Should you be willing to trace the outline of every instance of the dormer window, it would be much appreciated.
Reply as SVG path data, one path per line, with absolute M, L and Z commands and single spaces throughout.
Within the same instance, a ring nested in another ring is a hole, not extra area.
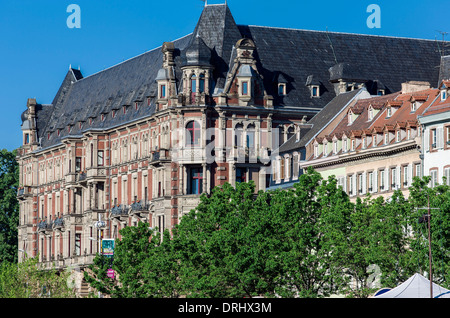
M 112 118 L 115 118 L 116 114 L 116 112 L 114 109 L 112 112 Z
M 392 115 L 392 110 L 389 106 L 387 109 L 387 117 L 391 117 Z
M 385 90 L 381 89 L 380 88 L 377 92 L 378 97 L 379 96 L 381 96 L 385 95 Z
M 242 86 L 241 95 L 246 96 L 248 96 L 249 92 L 249 85 L 248 81 L 244 81 L 243 83 L 242 81 Z
M 400 142 L 401 140 L 401 132 L 399 129 L 396 133 L 396 142 Z
M 446 90 L 442 90 L 441 93 L 441 100 L 444 101 L 447 99 L 447 92 Z
M 126 114 L 126 106 L 123 106 L 123 114 Z
M 311 88 L 311 96 L 314 97 L 320 97 L 320 87 L 316 85 L 312 85 Z
M 352 125 L 353 123 L 353 114 L 351 110 L 350 110 L 348 114 L 348 125 Z
M 384 144 L 387 145 L 389 140 L 388 135 L 388 133 L 385 133 L 384 136 Z
M 286 85 L 285 83 L 282 83 L 278 84 L 278 95 L 281 96 L 285 96 L 286 94 Z
M 151 104 L 151 98 L 147 98 L 147 106 L 150 106 Z
M 412 102 L 411 107 L 411 112 L 415 112 L 417 109 L 417 102 Z
M 355 139 L 352 139 L 351 142 L 351 151 L 354 151 L 355 149 Z
M 314 156 L 316 159 L 319 155 L 319 147 L 316 143 L 316 145 L 314 145 Z
M 375 147 L 377 146 L 376 139 L 377 141 L 377 136 L 375 133 L 372 138 L 373 138 L 372 142 L 372 146 Z
M 370 106 L 368 110 L 368 121 L 372 121 L 373 119 L 373 108 Z
M 138 102 L 135 102 L 135 109 L 138 110 L 139 104 Z
M 160 87 L 159 94 L 160 92 L 160 99 L 162 99 L 166 98 L 166 86 L 165 84 L 161 84 Z

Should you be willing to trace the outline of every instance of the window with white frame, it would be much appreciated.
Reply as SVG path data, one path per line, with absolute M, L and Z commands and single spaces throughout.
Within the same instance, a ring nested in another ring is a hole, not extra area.
M 436 169 L 432 169 L 434 170 L 430 170 L 430 176 L 431 178 L 430 183 L 430 187 L 433 188 L 438 185 L 438 170 Z
M 386 190 L 385 183 L 385 170 L 380 170 L 379 173 L 379 179 L 380 191 L 382 191 Z
M 404 166 L 403 169 L 403 186 L 406 187 L 408 186 L 410 182 L 409 177 L 409 166 Z
M 397 169 L 395 168 L 391 168 L 390 173 L 391 171 L 391 188 L 394 189 L 396 188 L 397 184 Z

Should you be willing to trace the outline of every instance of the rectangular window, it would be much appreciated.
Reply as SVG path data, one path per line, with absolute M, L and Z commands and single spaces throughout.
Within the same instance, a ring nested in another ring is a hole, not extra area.
M 237 168 L 236 171 L 236 183 L 245 183 L 246 181 L 246 173 L 247 169 L 245 168 Z
M 432 148 L 436 148 L 437 146 L 437 133 L 436 129 L 432 129 L 431 132 L 431 146 Z
M 189 194 L 193 194 L 198 195 L 203 193 L 203 169 L 201 168 L 193 168 L 191 169 L 190 170 L 190 185 Z
M 76 157 L 75 167 L 75 171 L 78 172 L 82 171 L 81 170 L 81 157 Z
M 242 82 L 242 95 L 248 95 L 249 83 L 247 82 Z
M 160 88 L 160 98 L 165 98 L 166 96 L 166 85 L 161 85 Z
M 415 167 L 415 176 L 420 178 L 422 177 L 421 168 L 421 164 L 416 164 Z
M 368 191 L 370 192 L 374 192 L 374 173 L 372 172 L 371 171 L 368 175 Z
M 409 185 L 409 168 L 408 166 L 404 166 L 403 169 L 403 186 L 406 187 Z
M 386 171 L 382 170 L 381 169 L 379 177 L 380 176 L 379 182 L 380 186 L 380 191 L 384 191 L 385 189 L 385 172 Z
M 394 190 L 396 188 L 397 184 L 397 172 L 396 168 L 392 168 L 391 171 L 391 188 Z
M 81 235 L 80 233 L 76 233 L 75 236 L 75 254 L 76 256 L 80 256 L 81 254 Z
M 99 150 L 98 152 L 97 161 L 97 165 L 99 166 L 103 166 L 104 164 L 104 154 L 103 150 Z
M 363 193 L 363 174 L 359 174 L 358 177 L 358 193 L 361 194 Z
M 431 182 L 431 188 L 433 188 L 438 185 L 438 170 L 430 170 Z

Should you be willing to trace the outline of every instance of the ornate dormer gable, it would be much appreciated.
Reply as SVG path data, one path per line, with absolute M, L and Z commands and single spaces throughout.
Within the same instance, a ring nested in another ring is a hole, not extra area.
M 178 97 L 179 104 L 186 105 L 206 105 L 210 104 L 212 72 L 213 68 L 211 61 L 212 55 L 212 51 L 205 43 L 201 37 L 196 35 L 182 55 L 182 61 L 181 65 L 182 75 L 182 91 Z
M 255 57 L 256 49 L 254 42 L 250 39 L 245 38 L 240 40 L 235 44 L 236 56 L 232 70 L 229 72 L 224 90 L 229 104 L 237 104 L 240 106 L 249 106 L 254 105 L 258 106 L 273 107 L 273 96 L 268 96 L 263 83 L 262 77 L 257 68 L 257 61 Z
M 157 83 L 157 102 L 159 105 L 159 109 L 161 109 L 172 106 L 175 106 L 176 102 L 177 94 L 176 85 L 176 81 L 174 69 L 175 62 L 174 61 L 174 52 L 175 50 L 174 43 L 170 42 L 164 42 L 162 47 L 163 59 L 163 63 L 162 68 L 158 71 L 157 76 L 155 80 Z

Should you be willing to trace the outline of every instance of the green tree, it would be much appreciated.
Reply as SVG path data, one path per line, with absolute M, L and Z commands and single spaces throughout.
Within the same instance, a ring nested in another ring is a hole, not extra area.
M 436 185 L 434 188 L 429 187 L 430 181 L 430 177 L 426 176 L 421 179 L 416 177 L 411 188 L 409 200 L 411 212 L 409 222 L 411 236 L 410 241 L 410 248 L 413 254 L 412 258 L 413 262 L 411 272 L 418 272 L 422 274 L 429 273 L 429 251 L 428 228 L 428 214 L 430 211 L 431 217 L 431 242 L 432 260 L 433 282 L 442 285 L 443 287 L 450 288 L 450 253 L 447 252 L 450 250 L 450 187 L 445 183 Z
M 0 263 L 0 298 L 72 298 L 76 297 L 73 280 L 71 278 L 71 273 L 67 271 L 60 272 L 54 269 L 50 270 L 39 267 L 37 257 L 26 259 L 19 264 L 7 262 Z
M 8 262 L 17 262 L 18 240 L 18 234 L 17 229 L 19 218 L 19 206 L 17 198 L 17 194 L 19 183 L 19 168 L 16 159 L 16 150 L 10 152 L 4 149 L 0 153 L 0 263 L 7 261 Z
M 94 263 L 89 266 L 89 270 L 84 273 L 85 279 L 95 290 L 115 298 L 129 298 L 178 297 L 176 263 L 172 256 L 172 249 L 170 236 L 167 230 L 164 234 L 164 239 L 163 241 L 157 229 L 150 229 L 149 223 L 140 222 L 136 227 L 126 227 L 120 230 L 121 240 L 116 240 L 113 260 L 101 255 L 97 255 L 94 259 Z M 106 275 L 109 268 L 115 270 L 115 278 L 112 279 Z

